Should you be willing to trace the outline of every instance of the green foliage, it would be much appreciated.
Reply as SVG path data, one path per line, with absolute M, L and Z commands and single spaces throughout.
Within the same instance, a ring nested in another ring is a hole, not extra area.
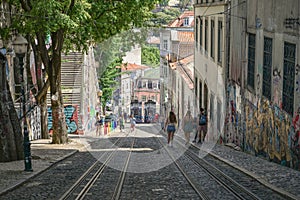
M 160 6 L 164 6 L 164 7 L 168 6 L 168 4 L 170 0 L 163 0 L 160 2 Z
M 181 11 L 182 9 L 182 11 L 186 9 L 189 10 L 193 9 L 192 8 L 192 4 L 194 3 L 190 0 L 180 0 L 179 3 L 179 7 Z
M 102 42 L 114 35 L 133 28 L 134 27 L 142 27 L 146 25 L 147 19 L 152 18 L 152 10 L 157 2 L 152 0 L 135 0 L 113 1 L 101 0 L 97 1 L 91 0 L 83 0 L 79 1 L 67 0 L 49 0 L 45 1 L 37 0 L 26 0 L 22 5 L 23 9 L 21 9 L 20 1 L 14 0 L 10 0 L 9 3 L 15 6 L 18 15 L 12 15 L 13 19 L 12 28 L 23 34 L 29 34 L 35 37 L 37 33 L 43 35 L 45 41 L 46 39 L 46 35 L 50 32 L 52 36 L 59 31 L 63 31 L 63 38 L 64 48 L 66 51 L 74 49 L 82 51 L 87 50 L 89 45 Z
M 159 12 L 155 13 L 153 18 L 152 19 L 153 24 L 166 25 L 168 25 L 171 21 L 175 19 L 179 16 L 181 12 L 179 8 L 167 8 L 163 9 Z
M 103 93 L 102 96 L 102 105 L 105 106 L 106 102 L 111 99 L 113 91 L 115 90 L 115 87 L 118 83 L 118 81 L 116 81 L 116 78 L 121 75 L 120 69 L 115 67 L 120 66 L 121 66 L 122 62 L 122 58 L 117 58 L 111 63 L 110 63 L 104 71 L 100 78 L 100 84 L 99 82 L 100 88 L 101 88 Z
M 116 59 L 125 56 L 125 53 L 131 50 L 134 45 L 142 46 L 145 42 L 149 32 L 148 28 L 141 28 L 139 29 L 134 29 L 126 31 L 109 38 L 106 40 L 98 44 L 97 45 L 95 49 L 95 58 L 98 62 L 100 66 L 98 73 L 99 77 L 107 67 L 109 65 Z
M 142 60 L 142 64 L 153 67 L 159 67 L 160 63 L 160 51 L 157 47 L 149 46 L 144 45 L 142 48 L 142 54 L 141 56 Z

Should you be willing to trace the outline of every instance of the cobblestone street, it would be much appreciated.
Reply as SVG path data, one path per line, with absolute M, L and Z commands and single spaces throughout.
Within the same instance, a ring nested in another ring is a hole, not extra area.
M 75 135 L 71 136 L 72 142 L 66 145 L 51 145 L 45 140 L 36 141 L 32 144 L 33 166 L 34 173 L 23 172 L 24 163 L 21 161 L 5 163 L 5 165 L 1 165 L 0 172 L 1 182 L 0 187 L 2 196 L 1 199 L 25 199 L 29 198 L 50 199 L 56 199 L 63 195 L 76 181 L 92 164 L 97 156 L 102 157 L 101 149 L 108 149 L 108 145 L 120 137 L 128 137 L 116 130 L 108 136 L 96 138 L 92 134 L 81 138 Z M 158 125 L 138 125 L 137 129 L 134 136 L 128 138 L 135 138 L 136 144 L 126 176 L 120 199 L 140 199 L 143 197 L 148 197 L 152 199 L 198 199 L 197 195 L 176 169 L 176 167 L 160 147 L 156 143 L 154 139 L 159 138 L 163 136 Z M 215 145 L 212 150 L 210 148 L 211 144 L 207 143 L 202 145 L 203 152 L 207 149 L 212 155 L 256 179 L 260 183 L 267 186 L 273 190 L 279 191 L 286 197 L 282 199 L 295 199 L 300 198 L 299 189 L 300 174 L 299 172 L 242 152 L 235 150 L 229 146 Z M 101 195 L 103 199 L 109 199 L 109 188 L 114 188 L 109 177 L 106 182 L 111 184 L 107 185 L 99 182 L 96 187 L 92 187 L 89 199 L 96 199 Z M 213 197 L 219 199 L 226 194 L 219 189 L 215 194 L 216 188 L 212 182 L 204 188 L 205 192 L 211 191 L 215 196 Z M 167 147 L 175 155 L 181 156 L 186 149 L 179 146 L 179 144 L 171 148 Z M 116 159 L 113 165 L 107 165 L 113 170 L 109 173 L 119 173 L 121 164 L 118 164 Z M 179 140 L 184 136 L 179 131 L 176 136 Z M 126 153 L 129 149 L 119 147 L 120 151 Z M 200 175 L 200 178 L 197 184 L 204 180 L 204 175 Z M 126 154 L 120 154 L 121 158 Z M 177 151 L 182 153 L 175 153 Z

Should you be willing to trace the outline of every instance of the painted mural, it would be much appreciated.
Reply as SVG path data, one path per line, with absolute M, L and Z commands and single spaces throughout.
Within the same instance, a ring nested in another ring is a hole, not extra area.
M 233 143 L 241 147 L 246 152 L 263 157 L 269 160 L 295 169 L 300 171 L 300 107 L 298 108 L 293 117 L 291 116 L 281 109 L 280 101 L 273 105 L 270 101 L 255 97 L 249 100 L 244 99 L 243 107 L 241 110 L 237 109 L 237 97 L 238 95 L 234 84 L 229 84 L 227 92 L 228 97 L 227 116 L 225 122 L 225 134 L 221 139 L 226 143 Z M 244 111 L 243 115 L 240 114 Z
M 36 106 L 30 111 L 29 117 L 28 115 L 27 120 L 27 124 L 29 124 L 29 134 L 30 140 L 35 140 L 40 139 L 42 138 L 41 133 L 41 114 L 40 107 Z
M 300 156 L 299 147 L 300 143 L 299 136 L 300 132 L 299 113 L 300 109 L 298 109 L 298 114 L 293 119 L 287 114 L 278 107 L 270 104 L 270 102 L 265 100 L 260 100 L 257 106 L 255 106 L 249 102 L 245 103 L 246 118 L 246 122 L 245 147 L 245 151 L 253 152 L 256 156 L 262 156 L 270 160 L 283 165 L 291 167 L 295 169 L 300 170 L 300 162 L 299 164 Z
M 228 100 L 227 105 L 228 110 L 227 111 L 225 121 L 225 135 L 220 139 L 226 143 L 234 143 L 238 145 L 239 146 L 240 146 L 244 143 L 241 143 L 243 136 L 241 129 L 240 120 L 240 116 L 241 118 L 240 112 L 238 112 L 238 105 L 239 105 L 237 101 L 237 90 L 234 84 L 229 83 L 228 87 L 227 88 L 227 96 Z
M 78 130 L 78 106 L 76 105 L 67 105 L 65 106 L 64 107 L 64 111 L 66 119 L 66 122 L 68 129 L 67 128 L 68 133 L 73 133 L 77 134 Z M 52 112 L 51 107 L 48 107 L 48 129 L 51 134 L 52 126 Z

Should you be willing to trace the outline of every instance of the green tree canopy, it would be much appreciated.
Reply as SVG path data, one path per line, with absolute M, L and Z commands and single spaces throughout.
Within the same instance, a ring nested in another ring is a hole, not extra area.
M 116 58 L 115 60 L 108 65 L 101 76 L 99 84 L 103 92 L 102 99 L 102 107 L 104 108 L 106 104 L 107 101 L 111 99 L 113 92 L 119 82 L 116 79 L 117 77 L 121 75 L 121 69 L 116 67 L 122 65 L 122 58 Z
M 142 54 L 141 56 L 142 60 L 142 64 L 153 67 L 159 67 L 160 63 L 160 50 L 156 47 L 151 46 L 147 45 L 143 45 L 142 50 Z
M 92 0 L 7 0 L 11 7 L 12 24 L 8 29 L 20 34 L 27 35 L 30 41 L 36 56 L 40 56 L 47 73 L 50 87 L 51 104 L 53 117 L 53 132 L 52 143 L 67 143 L 65 117 L 63 111 L 63 102 L 61 92 L 61 54 L 72 50 L 83 51 L 87 51 L 89 46 L 104 41 L 112 36 L 124 31 L 132 29 L 134 27 L 142 27 L 149 23 L 147 19 L 152 17 L 151 11 L 158 2 L 154 0 L 124 0 L 120 1 L 102 0 L 97 1 Z

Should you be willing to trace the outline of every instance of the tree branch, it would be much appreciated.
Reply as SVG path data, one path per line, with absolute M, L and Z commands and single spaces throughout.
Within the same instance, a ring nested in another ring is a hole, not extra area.
M 44 84 L 42 89 L 40 90 L 36 96 L 36 97 L 38 104 L 39 104 L 42 97 L 47 94 L 48 89 L 50 85 L 50 82 L 48 78 L 45 84 Z

